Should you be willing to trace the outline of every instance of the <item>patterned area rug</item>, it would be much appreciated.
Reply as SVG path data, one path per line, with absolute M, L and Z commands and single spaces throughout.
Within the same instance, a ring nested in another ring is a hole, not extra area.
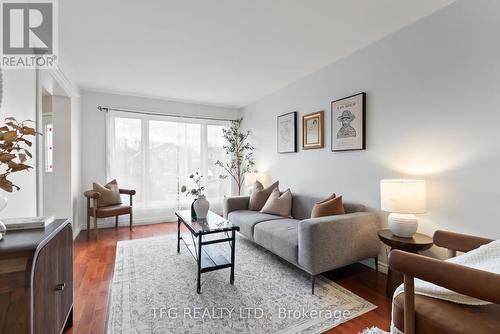
M 229 285 L 229 269 L 202 274 L 202 294 L 196 294 L 196 262 L 182 242 L 180 255 L 176 251 L 176 235 L 118 242 L 107 330 L 108 334 L 120 333 L 321 333 L 377 307 L 322 276 L 317 279 L 315 295 L 311 294 L 309 276 L 305 273 L 244 238 L 239 236 L 236 243 L 235 285 Z M 220 251 L 229 254 L 229 245 L 218 245 Z

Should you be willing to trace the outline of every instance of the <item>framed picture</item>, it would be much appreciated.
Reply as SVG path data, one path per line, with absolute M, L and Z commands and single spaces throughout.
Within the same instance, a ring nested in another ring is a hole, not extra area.
M 277 117 L 277 143 L 278 153 L 290 153 L 297 152 L 296 135 L 297 112 L 289 112 L 291 113 L 284 114 Z
M 332 124 L 331 129 L 331 148 L 333 152 L 341 151 L 362 150 L 366 149 L 366 128 L 365 124 L 366 108 L 365 104 L 366 100 L 366 93 L 362 93 L 358 94 L 334 101 L 331 104 L 331 120 Z
M 320 111 L 318 112 L 304 115 L 302 120 L 303 124 L 303 149 L 315 149 L 324 147 L 324 111 Z

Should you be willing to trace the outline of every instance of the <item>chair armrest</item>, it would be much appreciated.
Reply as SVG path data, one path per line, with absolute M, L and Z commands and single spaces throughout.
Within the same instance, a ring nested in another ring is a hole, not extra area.
M 487 244 L 494 240 L 473 236 L 462 234 L 439 230 L 434 233 L 433 240 L 435 245 L 441 247 L 448 248 L 449 250 L 465 252 L 478 248 L 482 245 Z
M 248 210 L 250 197 L 248 196 L 236 196 L 234 197 L 225 197 L 224 199 L 223 212 L 224 218 L 228 219 L 227 218 L 228 214 L 233 211 L 242 210 Z
M 89 199 L 97 199 L 101 196 L 99 192 L 91 190 L 89 190 L 84 192 L 84 196 Z
M 479 299 L 493 303 L 500 304 L 500 275 L 455 264 L 415 254 L 394 250 L 389 254 L 389 264 L 392 269 L 409 276 L 421 279 L 430 282 L 458 293 Z
M 370 212 L 358 212 L 348 214 L 308 219 L 300 221 L 298 225 L 298 264 L 304 269 L 313 275 L 317 274 L 368 258 L 377 256 L 381 245 L 376 232 L 380 229 L 380 221 L 377 214 Z
M 119 189 L 120 194 L 135 195 L 136 193 L 136 191 L 134 190 L 123 189 Z

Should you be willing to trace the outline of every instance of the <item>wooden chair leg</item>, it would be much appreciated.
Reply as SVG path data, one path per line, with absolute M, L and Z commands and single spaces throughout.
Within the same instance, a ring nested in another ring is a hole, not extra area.
M 94 226 L 96 237 L 98 236 L 98 221 L 97 217 L 94 217 Z
M 97 238 L 98 236 L 98 227 L 97 210 L 97 201 L 98 200 L 94 199 L 93 204 L 93 209 L 94 223 L 94 227 L 96 235 Z
M 130 213 L 129 221 L 130 225 L 130 230 L 132 230 L 133 222 L 133 215 L 134 214 Z
M 414 278 L 408 275 L 404 275 L 404 289 L 405 293 L 404 310 L 404 334 L 415 334 L 415 305 Z
M 119 227 L 118 226 L 118 216 L 115 216 L 115 228 Z
M 87 209 L 87 238 L 90 234 L 90 215 Z

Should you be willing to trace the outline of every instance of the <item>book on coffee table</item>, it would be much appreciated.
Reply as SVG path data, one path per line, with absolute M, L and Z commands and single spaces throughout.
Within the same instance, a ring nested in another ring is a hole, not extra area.
M 36 217 L 16 218 L 0 219 L 5 225 L 7 231 L 21 230 L 30 229 L 44 228 L 54 221 L 54 216 L 49 216 L 47 217 Z

